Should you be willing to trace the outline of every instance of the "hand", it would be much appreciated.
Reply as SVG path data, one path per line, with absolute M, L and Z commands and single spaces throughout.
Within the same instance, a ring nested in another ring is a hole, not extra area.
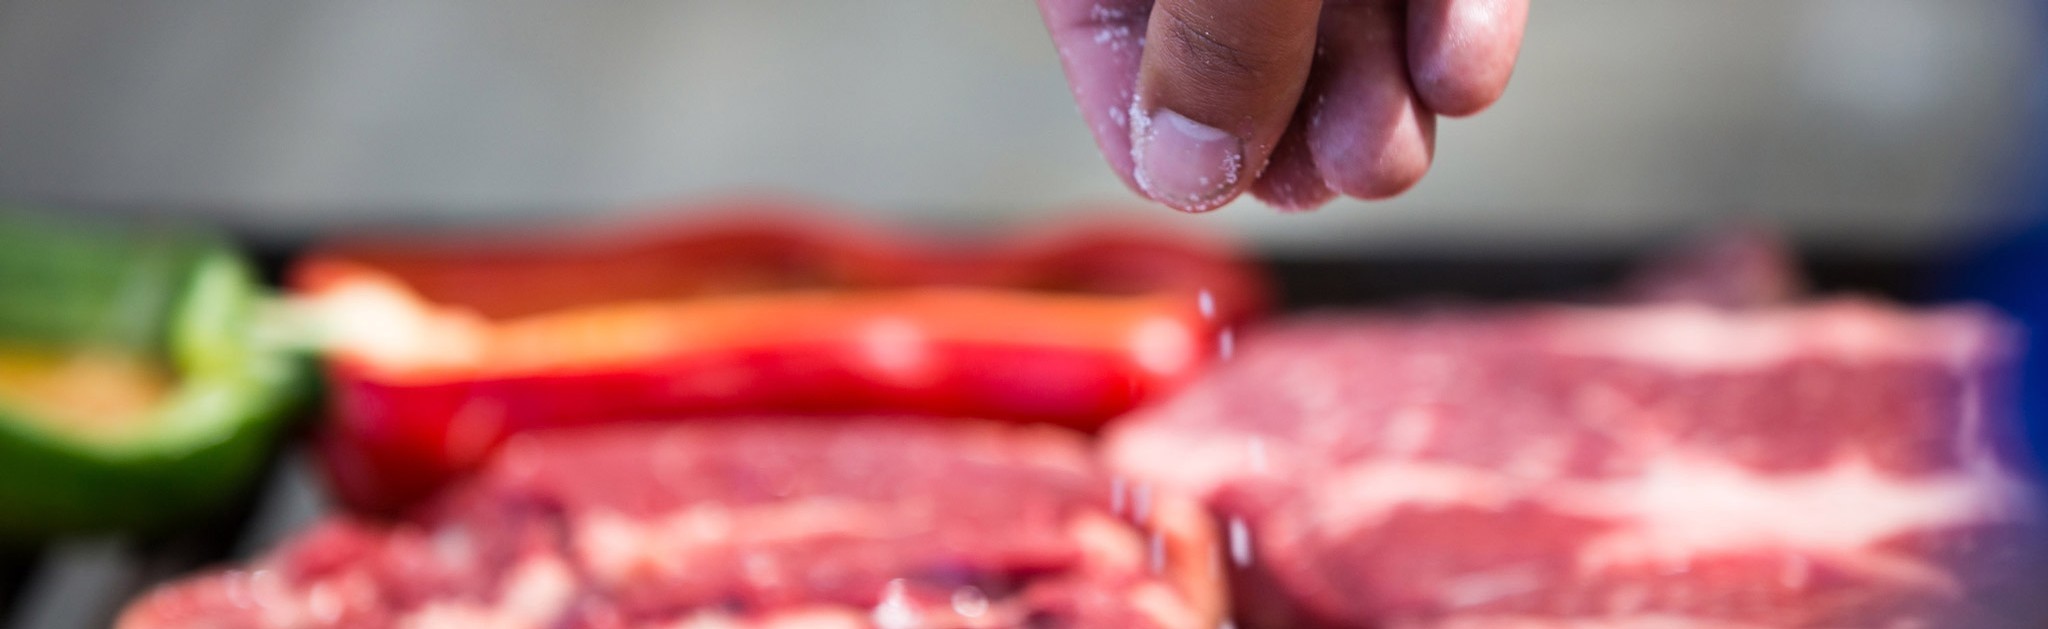
M 1431 163 L 1436 116 L 1468 116 L 1489 107 L 1505 89 L 1520 46 L 1529 0 L 1038 0 L 1080 108 L 1106 158 L 1125 183 L 1149 198 L 1186 211 L 1208 211 L 1247 192 L 1284 209 L 1313 209 L 1340 193 L 1367 200 L 1398 195 L 1418 181 Z

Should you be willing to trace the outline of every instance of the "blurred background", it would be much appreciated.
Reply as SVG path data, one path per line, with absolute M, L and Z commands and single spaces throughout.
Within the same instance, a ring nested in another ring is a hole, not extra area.
M 263 237 L 292 238 L 335 226 L 648 210 L 651 204 L 717 193 L 770 188 L 854 203 L 884 215 L 973 224 L 1032 217 L 1072 203 L 1134 200 L 1108 172 L 1079 120 L 1033 3 L 940 0 L 693 2 L 655 1 L 279 0 L 0 0 L 0 198 L 59 206 L 209 216 Z M 1539 5 L 1532 13 L 1520 68 L 1505 99 L 1486 114 L 1440 126 L 1436 167 L 1418 188 L 1391 203 L 1342 202 L 1310 215 L 1280 215 L 1248 200 L 1201 220 L 1245 235 L 1269 251 L 1315 255 L 1418 249 L 1432 252 L 1619 249 L 1728 216 L 1767 216 L 1815 247 L 1907 255 L 1951 246 L 2025 218 L 1997 197 L 2018 168 L 2041 59 L 2040 3 L 2024 0 L 1740 0 L 1697 4 L 1587 0 Z
M 1035 6 L 1030 1 L 570 0 L 0 0 L 0 203 L 208 222 L 229 227 L 276 258 L 301 243 L 343 230 L 552 218 L 609 218 L 661 211 L 664 203 L 765 190 L 849 203 L 881 217 L 974 229 L 1033 220 L 1063 208 L 1108 203 L 1155 221 L 1194 221 L 1243 237 L 1277 264 L 1290 299 L 1314 301 L 1364 285 L 1432 289 L 1450 282 L 1514 289 L 1580 284 L 1576 260 L 1611 269 L 1679 234 L 1737 218 L 1782 227 L 1843 286 L 1914 290 L 1920 297 L 1987 299 L 2036 322 L 2048 308 L 2048 234 L 2041 225 L 2048 196 L 2048 3 L 2037 0 L 1780 0 L 1539 2 L 1532 12 L 1520 64 L 1504 100 L 1483 115 L 1439 125 L 1435 168 L 1410 194 L 1388 202 L 1341 201 L 1312 214 L 1281 214 L 1250 200 L 1196 218 L 1141 204 L 1108 171 L 1079 119 Z M 34 555 L 0 556 L 0 603 L 17 591 L 0 627 L 91 627 L 136 586 L 202 559 L 262 550 L 324 508 L 296 457 L 268 482 L 247 536 L 165 541 L 142 551 L 104 539 L 73 540 Z M 2039 385 L 2026 403 L 2048 410 Z M 1459 267 L 1482 258 L 1516 263 Z

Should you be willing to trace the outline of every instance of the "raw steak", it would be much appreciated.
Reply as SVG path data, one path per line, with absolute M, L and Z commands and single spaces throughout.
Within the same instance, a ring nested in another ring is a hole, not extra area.
M 1223 613 L 1222 573 L 1208 519 L 1194 502 L 1132 497 L 1096 465 L 1082 438 L 1065 432 L 964 422 L 841 420 L 740 420 L 550 433 L 516 438 L 481 478 L 449 494 L 406 523 L 385 527 L 350 521 L 331 522 L 251 567 L 193 579 L 158 590 L 129 610 L 120 626 L 132 629 L 163 627 L 1140 627 L 1213 629 Z
M 1240 624 L 1452 629 L 1579 628 L 1591 629 L 1978 628 L 2024 626 L 1999 592 L 2048 590 L 2031 570 L 2033 529 L 2029 490 L 1997 445 L 2011 427 L 1999 381 L 2011 332 L 1994 316 L 1967 309 L 1908 312 L 1861 301 L 1831 301 L 1808 306 L 1728 310 L 1704 305 L 1672 304 L 1602 308 L 1528 307 L 1481 311 L 1311 317 L 1280 323 L 1241 341 L 1237 356 L 1181 395 L 1127 419 L 1106 435 L 1110 464 L 1143 483 L 1204 498 L 1226 527 Z
M 1731 308 L 1754 307 L 1787 303 L 1801 296 L 1805 284 L 1793 246 L 1774 230 L 1755 225 L 1731 225 L 1696 237 L 1650 259 L 1623 283 L 1621 295 L 1631 301 L 1657 303 L 1696 303 Z

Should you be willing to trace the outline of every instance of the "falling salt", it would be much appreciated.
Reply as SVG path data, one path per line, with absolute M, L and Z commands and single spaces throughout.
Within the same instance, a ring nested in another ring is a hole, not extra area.
M 1197 295 L 1197 301 L 1198 309 L 1203 318 L 1207 319 L 1211 319 L 1215 318 L 1215 302 L 1212 293 L 1207 289 L 1201 289 Z
M 977 587 L 969 585 L 956 589 L 951 596 L 951 605 L 956 614 L 968 618 L 977 618 L 985 614 L 989 607 L 989 602 L 985 594 Z
M 1112 478 L 1111 493 L 1111 506 L 1113 514 L 1119 516 L 1123 515 L 1125 509 L 1126 497 L 1126 480 L 1120 475 Z
M 1219 332 L 1216 349 L 1216 353 L 1219 358 L 1228 359 L 1232 357 L 1234 353 L 1234 333 L 1232 329 L 1228 328 L 1224 328 Z
M 1110 120 L 1119 128 L 1128 128 L 1129 121 L 1127 112 L 1121 107 L 1112 105 L 1108 108 L 1108 115 Z
M 1249 531 L 1247 526 L 1241 517 L 1231 517 L 1228 522 L 1228 539 L 1229 549 L 1233 565 L 1242 568 L 1249 567 L 1253 560 L 1253 550 Z
M 874 624 L 882 629 L 911 629 L 920 625 L 916 611 L 911 608 L 907 600 L 906 585 L 904 579 L 891 579 L 885 586 L 881 600 L 874 608 L 871 614 L 871 619 Z
M 1156 575 L 1164 572 L 1166 559 L 1165 544 L 1165 538 L 1161 533 L 1153 532 L 1148 541 L 1148 567 L 1151 573 Z

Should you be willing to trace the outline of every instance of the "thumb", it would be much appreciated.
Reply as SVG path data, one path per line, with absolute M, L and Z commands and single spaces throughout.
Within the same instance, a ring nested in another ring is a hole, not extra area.
M 1225 204 L 1250 187 L 1265 166 L 1297 106 L 1313 59 L 1322 0 L 1158 0 L 1151 11 L 1131 115 L 1133 175 L 1140 188 L 1153 199 L 1184 210 L 1205 211 Z

